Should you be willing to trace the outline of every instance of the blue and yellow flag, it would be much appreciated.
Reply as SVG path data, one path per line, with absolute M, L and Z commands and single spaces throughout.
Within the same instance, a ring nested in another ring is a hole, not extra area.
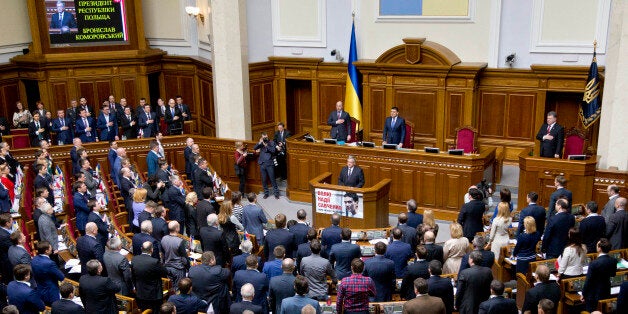
M 360 100 L 361 96 L 359 74 L 357 69 L 353 62 L 358 61 L 355 34 L 355 26 L 353 22 L 352 25 L 351 38 L 348 65 L 348 71 L 345 96 L 344 108 L 350 115 L 352 117 L 360 121 L 359 129 L 362 129 L 362 108 Z
M 579 115 L 582 121 L 584 128 L 588 128 L 599 119 L 601 112 L 601 102 L 599 98 L 600 88 L 595 48 L 595 43 L 594 45 L 594 52 L 592 62 L 589 71 L 586 85 L 581 106 L 579 110 Z

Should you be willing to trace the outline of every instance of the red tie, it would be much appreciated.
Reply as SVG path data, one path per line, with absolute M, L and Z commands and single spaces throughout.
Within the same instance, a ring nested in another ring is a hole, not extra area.
M 547 134 L 550 134 L 551 126 L 552 125 L 548 125 L 547 130 Z

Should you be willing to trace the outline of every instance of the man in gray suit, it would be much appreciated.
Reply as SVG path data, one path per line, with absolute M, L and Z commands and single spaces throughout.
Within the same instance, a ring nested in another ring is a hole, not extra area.
M 121 287 L 120 294 L 128 297 L 133 289 L 131 267 L 127 258 L 120 253 L 122 246 L 121 238 L 115 237 L 108 240 L 106 249 L 103 256 L 104 263 L 108 276 L 113 282 Z
M 609 197 L 608 201 L 605 205 L 603 209 L 601 214 L 604 218 L 607 223 L 608 223 L 610 217 L 614 212 L 615 214 L 615 202 L 616 200 L 619 196 L 619 187 L 616 185 L 612 184 L 607 187 L 607 193 Z
M 287 298 L 295 295 L 294 285 L 295 277 L 293 274 L 295 266 L 293 258 L 285 258 L 282 262 L 281 266 L 283 271 L 282 275 L 271 278 L 269 285 L 269 293 L 270 309 L 272 309 L 274 313 L 280 313 L 282 301 Z
M 606 229 L 607 237 L 611 244 L 611 249 L 616 250 L 626 248 L 628 247 L 628 214 L 626 211 L 627 198 L 620 197 L 615 200 L 615 206 L 616 212 L 611 215 L 607 224 L 607 231 Z
M 480 266 L 482 263 L 482 254 L 478 251 L 472 251 L 469 256 L 469 262 L 470 268 L 468 268 L 459 273 L 457 291 L 455 301 L 455 307 L 459 312 L 461 314 L 471 314 L 478 313 L 480 304 L 490 298 L 490 285 L 493 279 L 491 268 Z
M 10 239 L 13 245 L 9 247 L 8 252 L 8 257 L 12 268 L 19 264 L 25 264 L 30 265 L 32 259 L 30 255 L 24 246 L 26 242 L 26 237 L 21 231 L 17 230 L 10 235 Z
M 81 166 L 81 171 L 85 176 L 85 182 L 84 182 L 87 187 L 88 191 L 90 195 L 88 198 L 94 198 L 96 194 L 96 191 L 98 187 L 100 182 L 98 180 L 94 179 L 93 172 L 92 168 L 91 168 L 89 160 L 85 159 L 81 159 L 79 162 Z

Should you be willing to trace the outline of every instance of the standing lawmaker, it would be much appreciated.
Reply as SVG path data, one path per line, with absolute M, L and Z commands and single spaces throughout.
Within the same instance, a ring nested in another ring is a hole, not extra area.
M 363 170 L 359 167 L 355 165 L 355 158 L 350 155 L 347 159 L 347 166 L 343 167 L 338 178 L 338 185 L 345 186 L 361 188 L 364 186 L 365 182 Z
M 406 134 L 405 125 L 405 120 L 401 117 L 398 116 L 399 112 L 398 107 L 395 106 L 391 108 L 391 112 L 390 117 L 386 118 L 383 134 L 383 144 L 395 144 L 399 146 L 397 147 L 402 147 L 405 139 Z
M 564 134 L 564 130 L 562 126 L 557 123 L 557 114 L 553 111 L 549 111 L 546 118 L 546 123 L 543 124 L 537 134 L 536 139 L 540 141 L 540 157 L 556 158 L 560 158 L 562 153 Z
M 264 132 L 262 132 L 259 142 L 254 146 L 254 150 L 259 154 L 258 161 L 260 168 L 263 190 L 264 188 L 264 194 L 263 198 L 265 199 L 269 197 L 268 181 L 271 182 L 273 189 L 273 193 L 276 199 L 279 199 L 279 192 L 275 176 L 275 164 L 274 157 L 276 150 L 276 146 L 275 142 L 269 139 L 268 135 Z
M 343 102 L 339 100 L 336 104 L 336 110 L 331 113 L 328 118 L 327 123 L 331 128 L 330 137 L 335 139 L 339 141 L 345 141 L 345 139 L 348 143 L 351 139 L 351 118 L 348 112 L 343 110 Z

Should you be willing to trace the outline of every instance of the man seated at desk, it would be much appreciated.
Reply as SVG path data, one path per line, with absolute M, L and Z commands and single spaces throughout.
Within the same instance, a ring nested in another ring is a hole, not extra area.
M 383 131 L 383 144 L 394 144 L 401 148 L 404 142 L 405 138 L 405 120 L 401 117 L 397 116 L 399 112 L 398 107 L 394 106 L 391 109 L 390 117 L 386 118 L 385 125 Z
M 60 29 L 60 33 L 69 33 L 71 28 L 77 28 L 77 24 L 75 19 L 71 12 L 65 12 L 65 3 L 62 1 L 57 1 L 56 5 L 57 9 L 57 13 L 54 13 L 51 18 L 50 29 Z
M 361 168 L 355 165 L 355 158 L 350 155 L 347 159 L 347 166 L 343 167 L 338 178 L 338 185 L 345 186 L 361 188 L 364 186 L 365 181 L 363 172 Z

